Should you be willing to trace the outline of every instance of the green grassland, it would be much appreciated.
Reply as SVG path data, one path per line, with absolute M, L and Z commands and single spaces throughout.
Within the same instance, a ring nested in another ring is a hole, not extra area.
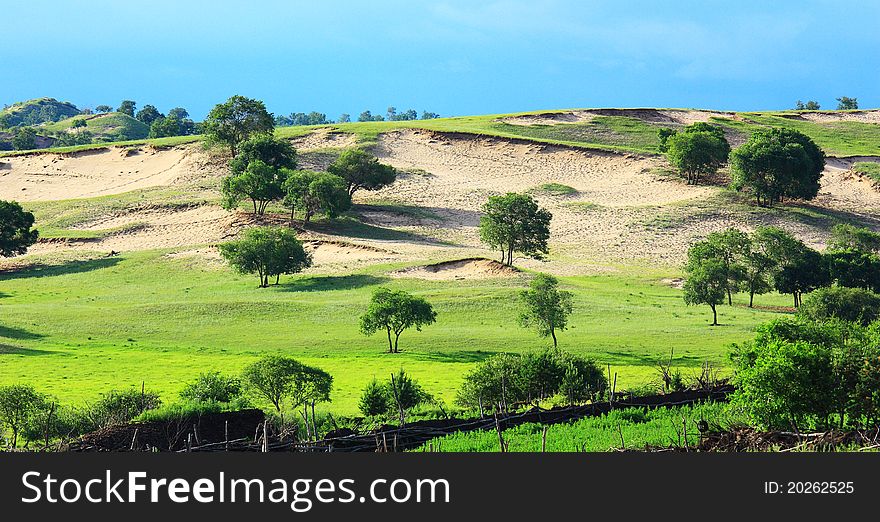
M 184 383 L 209 368 L 234 373 L 264 353 L 284 353 L 328 370 L 336 379 L 330 411 L 354 415 L 360 390 L 373 376 L 382 377 L 403 366 L 431 392 L 450 402 L 466 371 L 493 353 L 539 350 L 548 342 L 517 326 L 517 292 L 527 284 L 528 275 L 505 280 L 447 282 L 387 278 L 387 272 L 401 265 L 377 266 L 348 275 L 302 275 L 283 278 L 280 286 L 260 290 L 254 277 L 236 275 L 223 266 L 185 258 L 168 258 L 161 250 L 119 256 L 46 261 L 22 270 L 0 274 L 0 383 L 28 382 L 66 402 L 82 403 L 112 389 L 145 383 L 172 403 Z M 562 283 L 575 294 L 575 310 L 570 329 L 560 335 L 561 348 L 593 357 L 619 374 L 619 388 L 637 386 L 656 378 L 655 364 L 674 348 L 676 363 L 687 375 L 705 361 L 724 367 L 729 344 L 750 338 L 754 327 L 779 313 L 744 307 L 742 299 L 720 311 L 722 326 L 710 329 L 708 308 L 684 306 L 680 291 L 661 282 L 668 274 L 635 268 L 619 275 L 566 277 Z M 381 285 L 404 289 L 428 298 L 438 310 L 438 324 L 402 335 L 402 354 L 386 355 L 382 336 L 364 337 L 356 325 L 373 289 Z M 788 303 L 783 296 L 762 296 L 758 301 L 763 305 Z
M 52 117 L 56 119 L 61 119 L 80 114 L 80 111 L 72 104 L 68 102 L 60 102 L 52 98 L 38 98 L 22 102 L 15 103 L 7 107 L 0 109 L 0 117 L 4 117 L 8 126 L 12 127 L 24 124 L 28 125 L 50 121 L 46 118 Z
M 76 120 L 85 120 L 86 124 L 85 129 L 93 134 L 96 141 L 111 142 L 126 140 L 138 140 L 147 138 L 150 130 L 149 126 L 138 120 L 123 113 L 114 112 L 104 114 L 84 116 L 77 116 L 59 121 L 41 125 L 40 129 L 55 134 L 69 131 Z
M 852 170 L 858 174 L 867 177 L 876 184 L 880 184 L 880 163 L 872 162 L 857 162 L 853 164 Z

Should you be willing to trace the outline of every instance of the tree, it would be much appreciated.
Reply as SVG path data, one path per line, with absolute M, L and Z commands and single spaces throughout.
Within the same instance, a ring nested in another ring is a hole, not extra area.
M 29 127 L 18 127 L 13 132 L 13 136 L 11 140 L 12 145 L 15 150 L 32 150 L 37 148 L 36 139 L 37 136 L 35 130 Z
M 369 417 L 379 417 L 385 414 L 389 410 L 388 395 L 384 385 L 380 383 L 377 379 L 373 378 L 366 386 L 359 401 L 359 409 L 364 416 Z
M 413 379 L 401 368 L 397 374 L 392 374 L 387 387 L 389 391 L 390 399 L 389 403 L 395 406 L 398 412 L 400 425 L 401 428 L 405 425 L 406 416 L 409 411 L 419 405 L 432 400 L 431 395 L 425 392 L 419 384 Z
M 158 138 L 176 136 L 183 134 L 180 120 L 170 117 L 161 117 L 154 120 L 150 125 L 149 138 Z
M 175 107 L 168 111 L 167 118 L 173 118 L 177 119 L 181 121 L 185 120 L 189 118 L 189 113 L 185 108 L 179 107 Z
M 277 138 L 268 133 L 254 134 L 240 144 L 237 156 L 229 161 L 230 172 L 234 175 L 243 173 L 252 162 L 261 161 L 267 165 L 276 169 L 295 169 L 297 165 L 297 152 L 288 140 Z
M 852 250 L 867 253 L 875 253 L 880 252 L 880 234 L 876 233 L 865 227 L 859 227 L 849 224 L 837 224 L 832 229 L 831 237 L 827 247 L 830 250 Z
M 423 111 L 421 116 L 420 119 L 424 120 L 440 118 L 440 114 L 428 111 Z
M 456 402 L 463 406 L 479 410 L 482 417 L 487 407 L 502 413 L 508 412 L 515 404 L 526 401 L 526 385 L 523 381 L 521 369 L 521 357 L 509 354 L 498 354 L 484 361 L 465 376 L 463 384 L 457 395 Z
M 530 289 L 521 292 L 520 298 L 526 308 L 520 315 L 520 324 L 524 327 L 535 327 L 540 337 L 552 337 L 554 348 L 557 344 L 556 331 L 564 331 L 567 326 L 568 317 L 573 309 L 572 299 L 573 293 L 558 289 L 558 280 L 550 275 L 539 272 L 530 284 Z
M 708 257 L 697 257 L 690 261 L 686 267 L 687 277 L 683 287 L 685 303 L 689 305 L 705 304 L 710 306 L 713 314 L 712 326 L 718 326 L 717 315 L 717 305 L 722 304 L 725 298 L 728 285 L 727 271 L 722 261 L 713 256 Z
M 294 387 L 291 395 L 293 407 L 303 406 L 301 413 L 308 435 L 317 441 L 317 430 L 315 408 L 316 404 L 331 401 L 330 394 L 332 390 L 333 377 L 322 369 L 304 365 L 302 365 L 294 380 Z
M 88 125 L 87 124 L 84 118 L 75 118 L 71 125 L 71 128 L 76 129 L 80 128 L 84 128 Z
M 839 102 L 838 103 L 837 110 L 857 110 L 859 107 L 857 98 L 852 98 L 844 96 L 835 99 Z
M 165 117 L 158 110 L 155 106 L 147 104 L 140 110 L 136 114 L 136 119 L 144 123 L 149 126 L 156 120 Z
M 384 117 L 380 115 L 371 115 L 371 111 L 367 110 L 359 114 L 358 121 L 359 122 L 382 121 L 384 121 Z
M 32 229 L 35 219 L 33 214 L 24 210 L 19 203 L 12 201 L 6 201 L 0 200 L 0 257 L 9 257 L 26 253 L 28 247 L 37 242 L 38 234 L 37 230 Z
M 422 298 L 414 296 L 404 291 L 393 291 L 382 286 L 374 291 L 366 313 L 360 317 L 360 331 L 366 335 L 371 335 L 380 330 L 386 330 L 390 353 L 399 353 L 398 344 L 399 338 L 403 331 L 414 326 L 418 332 L 424 326 L 432 324 L 436 321 L 436 313 L 429 302 Z
M 46 397 L 38 392 L 30 385 L 10 385 L 0 387 L 0 420 L 12 433 L 11 447 L 16 448 L 19 434 L 26 426 L 32 417 L 46 407 Z
M 101 105 L 97 105 L 95 108 L 96 111 L 100 113 L 108 113 L 112 111 L 112 107 L 108 105 L 103 104 Z
M 502 253 L 502 263 L 512 266 L 514 253 L 518 252 L 528 257 L 542 259 L 549 251 L 547 243 L 549 239 L 552 214 L 548 211 L 539 207 L 531 196 L 522 194 L 508 193 L 503 196 L 491 196 L 483 207 L 483 214 L 480 219 L 480 239 L 492 248 L 499 248 Z
M 738 290 L 745 277 L 745 269 L 743 265 L 743 260 L 749 250 L 750 241 L 748 235 L 736 229 L 730 228 L 723 231 L 710 233 L 704 242 L 695 244 L 689 251 L 689 255 L 704 257 L 711 256 L 721 261 L 725 269 L 727 280 L 726 291 L 729 305 L 732 305 L 732 293 Z
M 305 251 L 302 244 L 296 237 L 292 230 L 281 227 L 254 227 L 245 230 L 240 239 L 218 245 L 221 255 L 239 273 L 255 274 L 259 276 L 261 288 L 268 287 L 269 278 L 275 276 L 277 285 L 281 274 L 290 274 L 299 272 L 311 265 L 311 255 Z
M 339 117 L 337 121 L 337 123 L 350 123 L 351 121 L 350 115 L 347 113 L 342 113 Z
M 559 386 L 559 391 L 570 406 L 588 401 L 597 402 L 606 390 L 608 385 L 607 380 L 602 370 L 593 360 L 569 354 L 563 353 L 560 358 L 560 362 L 564 371 Z
M 262 101 L 234 95 L 225 102 L 217 105 L 210 111 L 203 124 L 203 129 L 209 142 L 220 143 L 229 147 L 232 157 L 237 155 L 239 145 L 253 134 L 270 133 L 274 130 L 274 120 Z
M 332 174 L 309 171 L 293 171 L 287 177 L 283 186 L 285 193 L 284 204 L 291 209 L 291 226 L 293 222 L 295 210 L 300 209 L 303 213 L 303 222 L 306 226 L 314 214 L 321 213 L 332 219 L 351 208 L 351 198 L 345 181 L 338 176 Z
M 135 113 L 136 105 L 135 101 L 129 100 L 123 100 L 120 105 L 117 109 L 117 112 L 125 114 L 129 116 L 134 117 Z
M 829 249 L 822 255 L 823 267 L 827 269 L 828 278 L 842 287 L 868 289 L 880 291 L 880 257 L 873 253 L 860 251 L 852 249 L 833 250 Z
M 820 109 L 820 104 L 813 100 L 807 101 L 809 102 L 803 103 L 800 99 L 796 103 L 795 110 L 805 110 L 812 111 Z
M 393 167 L 380 163 L 376 157 L 360 149 L 345 150 L 327 169 L 328 172 L 340 177 L 346 181 L 349 195 L 353 196 L 356 191 L 362 189 L 371 191 L 380 189 L 392 184 L 396 180 L 397 172 Z
M 303 372 L 303 364 L 291 358 L 275 355 L 267 355 L 244 368 L 242 375 L 242 379 L 246 386 L 256 395 L 269 401 L 280 415 L 282 411 L 283 401 L 294 393 L 297 377 Z
M 786 198 L 807 200 L 815 198 L 819 191 L 820 181 L 824 167 L 824 153 L 809 137 L 797 131 L 786 129 L 771 129 L 755 132 L 745 144 L 733 151 L 731 155 L 731 162 L 734 186 L 740 189 L 747 188 L 754 192 L 758 206 L 769 206 Z
M 216 371 L 201 373 L 194 381 L 187 384 L 180 393 L 180 397 L 185 400 L 199 402 L 206 402 L 229 403 L 239 398 L 242 393 L 242 387 L 241 382 L 238 378 L 225 376 Z
M 661 133 L 661 146 L 666 149 L 667 159 L 686 179 L 689 184 L 696 184 L 702 176 L 714 174 L 727 160 L 730 153 L 730 147 L 721 128 L 701 122 L 697 122 L 677 133 L 665 136 Z
M 749 238 L 747 249 L 742 258 L 742 283 L 745 289 L 749 294 L 749 308 L 753 307 L 755 295 L 767 293 L 773 289 L 772 280 L 773 271 L 777 268 L 776 260 L 771 256 L 770 249 L 773 245 L 766 240 L 766 227 L 758 227 Z
M 828 268 L 820 253 L 799 242 L 798 248 L 794 250 L 786 260 L 779 264 L 779 269 L 774 277 L 774 286 L 778 292 L 792 294 L 795 308 L 800 306 L 802 295 L 829 284 L 830 280 Z
M 798 310 L 798 316 L 804 319 L 820 322 L 835 319 L 867 325 L 875 321 L 880 315 L 880 295 L 868 290 L 855 288 L 833 287 L 819 288 L 810 294 L 801 304 Z
M 292 171 L 273 167 L 260 160 L 254 160 L 248 164 L 244 171 L 237 174 L 235 172 L 221 181 L 222 206 L 230 211 L 236 208 L 243 198 L 251 199 L 254 214 L 263 215 L 269 203 L 284 196 L 283 185 L 286 178 Z

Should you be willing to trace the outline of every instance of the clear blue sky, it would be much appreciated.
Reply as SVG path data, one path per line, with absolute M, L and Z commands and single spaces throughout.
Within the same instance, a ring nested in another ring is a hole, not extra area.
M 0 11 L 4 44 L 0 48 L 0 104 L 48 95 L 86 108 L 105 103 L 115 106 L 124 98 L 154 104 L 162 111 L 183 105 L 199 120 L 215 104 L 235 93 L 262 99 L 275 114 L 317 110 L 335 119 L 342 111 L 355 115 L 366 108 L 383 114 L 386 107 L 428 109 L 448 116 L 559 108 L 657 106 L 749 110 L 789 108 L 797 100 L 817 99 L 824 108 L 833 108 L 838 95 L 857 97 L 862 107 L 880 107 L 880 2 L 813 1 L 566 1 L 562 0 L 434 1 L 301 1 L 151 0 L 144 2 L 97 0 L 32 0 L 18 2 L 4 1 Z

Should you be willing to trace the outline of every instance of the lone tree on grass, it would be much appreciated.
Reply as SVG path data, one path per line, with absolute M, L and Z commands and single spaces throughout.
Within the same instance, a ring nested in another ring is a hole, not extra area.
M 222 180 L 221 184 L 222 204 L 224 208 L 231 210 L 237 208 L 242 199 L 251 199 L 254 214 L 263 215 L 270 202 L 281 198 L 284 194 L 282 186 L 290 171 L 286 169 L 279 169 L 260 160 L 253 160 L 241 173 L 234 173 Z
M 844 96 L 835 99 L 839 102 L 838 103 L 837 110 L 857 110 L 859 107 L 857 98 L 852 98 Z
M 31 385 L 10 385 L 0 387 L 0 422 L 12 432 L 11 447 L 15 448 L 17 444 L 19 435 L 28 425 L 31 420 L 42 410 L 46 408 L 47 402 L 46 397 L 36 391 Z
M 528 257 L 542 259 L 549 251 L 547 243 L 549 239 L 552 214 L 548 211 L 539 207 L 532 197 L 524 194 L 509 193 L 502 196 L 491 196 L 483 208 L 484 215 L 480 219 L 480 236 L 482 241 L 490 246 L 501 250 L 502 256 L 501 262 L 512 267 L 514 253 L 518 252 Z
M 379 189 L 392 184 L 396 180 L 397 172 L 393 167 L 380 163 L 377 158 L 360 149 L 345 150 L 327 169 L 328 172 L 340 177 L 346 182 L 349 195 L 353 196 L 356 191 L 361 189 L 370 191 Z
M 384 287 L 379 287 L 373 294 L 366 313 L 360 317 L 360 331 L 366 335 L 371 335 L 380 330 L 385 330 L 387 335 L 389 349 L 389 353 L 399 353 L 398 344 L 399 338 L 403 331 L 411 327 L 415 327 L 417 331 L 421 331 L 422 326 L 433 324 L 436 320 L 436 314 L 431 305 L 423 298 L 414 296 L 404 291 L 393 291 Z
M 283 401 L 291 395 L 294 391 L 297 376 L 302 372 L 303 364 L 291 358 L 274 355 L 268 355 L 244 368 L 242 375 L 242 379 L 246 386 L 256 395 L 269 401 L 280 415 L 282 411 Z
M 401 427 L 405 424 L 407 414 L 414 408 L 422 404 L 432 401 L 433 397 L 428 393 L 424 391 L 420 384 L 407 374 L 404 370 L 400 369 L 396 374 L 392 374 L 389 380 L 381 383 L 374 379 L 366 386 L 359 402 L 359 409 L 366 417 L 381 417 L 392 412 L 396 413 Z
M 245 230 L 240 239 L 219 245 L 221 256 L 225 259 L 240 273 L 259 275 L 261 289 L 269 286 L 269 277 L 275 276 L 277 285 L 281 274 L 290 274 L 299 272 L 311 265 L 311 255 L 307 253 L 293 231 L 282 227 L 256 227 Z
M 232 156 L 236 157 L 239 145 L 253 134 L 264 133 L 271 133 L 274 129 L 274 117 L 267 111 L 263 101 L 247 98 L 243 96 L 234 95 L 225 102 L 217 105 L 210 111 L 203 124 L 204 131 L 209 142 L 220 143 L 229 147 Z
M 522 292 L 520 297 L 526 308 L 520 316 L 520 324 L 524 327 L 535 327 L 540 337 L 552 337 L 554 348 L 557 344 L 556 330 L 563 331 L 567 328 L 568 317 L 572 311 L 573 307 L 572 303 L 573 293 L 558 289 L 558 280 L 551 275 L 540 273 L 532 281 L 529 289 Z
M 705 304 L 710 306 L 713 314 L 712 326 L 718 326 L 717 315 L 717 306 L 724 302 L 728 284 L 727 271 L 722 261 L 714 257 L 696 257 L 687 264 L 687 278 L 683 286 L 685 303 L 689 305 Z
M 730 152 L 730 147 L 721 128 L 705 123 L 699 122 L 684 128 L 681 132 L 661 134 L 661 140 L 669 161 L 686 179 L 688 184 L 695 184 L 699 181 L 701 176 L 707 176 L 715 173 L 728 159 Z
M 800 199 L 809 200 L 815 198 L 819 191 L 820 181 L 825 164 L 823 151 L 808 137 L 797 131 L 786 129 L 770 129 L 765 131 L 755 132 L 745 144 L 733 151 L 731 155 L 731 162 L 734 186 L 741 189 L 746 188 L 752 191 L 758 205 L 768 207 L 785 199 Z
M 322 213 L 332 219 L 351 208 L 351 197 L 345 182 L 341 177 L 332 174 L 309 171 L 293 171 L 287 177 L 283 186 L 285 194 L 283 204 L 291 209 L 290 222 L 292 227 L 296 209 L 303 213 L 303 224 L 307 225 L 314 214 Z
M 19 203 L 12 201 L 6 201 L 0 200 L 0 257 L 9 257 L 26 253 L 28 247 L 34 244 L 38 237 L 38 232 L 32 228 L 35 220 L 33 214 L 24 210 Z

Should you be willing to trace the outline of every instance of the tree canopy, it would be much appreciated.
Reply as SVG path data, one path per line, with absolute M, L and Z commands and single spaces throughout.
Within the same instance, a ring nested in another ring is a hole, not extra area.
M 125 114 L 134 118 L 135 114 L 136 105 L 135 101 L 129 100 L 124 100 L 119 104 L 121 105 L 117 108 L 117 112 Z
M 661 135 L 669 162 L 683 175 L 689 184 L 696 184 L 701 177 L 713 174 L 727 161 L 730 153 L 730 147 L 721 128 L 702 122 L 697 122 L 685 128 L 681 131 L 664 137 Z
M 258 159 L 248 163 L 244 171 L 231 174 L 221 181 L 222 206 L 227 209 L 235 209 L 242 199 L 251 199 L 254 214 L 263 215 L 270 202 L 280 199 L 284 196 L 283 184 L 292 170 L 276 168 Z
M 161 118 L 165 117 L 154 105 L 147 104 L 140 110 L 136 112 L 135 118 L 147 125 L 151 125 L 155 121 Z
M 260 287 L 267 287 L 272 276 L 276 278 L 277 285 L 281 274 L 290 274 L 299 272 L 311 265 L 311 255 L 305 251 L 302 244 L 291 229 L 280 227 L 255 227 L 244 230 L 241 238 L 219 245 L 220 253 L 238 272 L 248 274 L 258 274 L 260 281 Z
M 291 223 L 293 222 L 295 211 L 300 210 L 303 215 L 303 223 L 308 224 L 312 216 L 321 213 L 330 218 L 334 218 L 351 208 L 351 198 L 345 181 L 337 175 L 302 170 L 304 171 L 292 171 L 287 177 L 283 185 L 284 193 L 284 204 L 291 209 Z
M 368 190 L 377 190 L 392 184 L 396 180 L 397 172 L 393 167 L 380 163 L 376 157 L 360 149 L 350 149 L 345 151 L 327 168 L 328 172 L 340 177 L 345 180 L 349 194 L 353 196 L 356 191 L 361 189 Z
M 33 227 L 35 219 L 33 214 L 24 210 L 19 203 L 12 201 L 6 201 L 0 200 L 0 257 L 9 257 L 26 253 L 28 247 L 37 242 L 38 232 Z
M 531 196 L 522 194 L 508 193 L 502 196 L 491 196 L 483 207 L 483 214 L 480 219 L 480 239 L 492 248 L 500 249 L 502 253 L 502 263 L 512 266 L 514 253 L 520 253 L 528 257 L 540 259 L 549 252 L 548 244 L 552 214 L 548 211 L 539 207 Z
M 535 327 L 540 337 L 552 337 L 554 347 L 558 345 L 556 331 L 564 331 L 567 326 L 568 318 L 573 308 L 572 300 L 574 295 L 570 292 L 558 289 L 558 280 L 549 274 L 539 273 L 530 284 L 530 289 L 521 292 L 520 296 L 525 308 L 520 317 L 520 324 L 525 327 Z
M 239 144 L 254 134 L 272 132 L 274 128 L 274 120 L 262 101 L 236 95 L 231 97 L 225 102 L 217 105 L 210 111 L 203 124 L 205 134 L 209 141 L 222 144 L 228 146 L 233 157 L 237 156 Z
M 436 321 L 436 313 L 430 303 L 423 298 L 412 295 L 404 291 L 395 291 L 381 286 L 373 294 L 366 312 L 360 319 L 360 331 L 366 335 L 371 335 L 383 329 L 387 334 L 389 353 L 399 353 L 398 343 L 401 333 L 411 327 L 415 327 L 418 332 L 424 326 L 432 324 Z

